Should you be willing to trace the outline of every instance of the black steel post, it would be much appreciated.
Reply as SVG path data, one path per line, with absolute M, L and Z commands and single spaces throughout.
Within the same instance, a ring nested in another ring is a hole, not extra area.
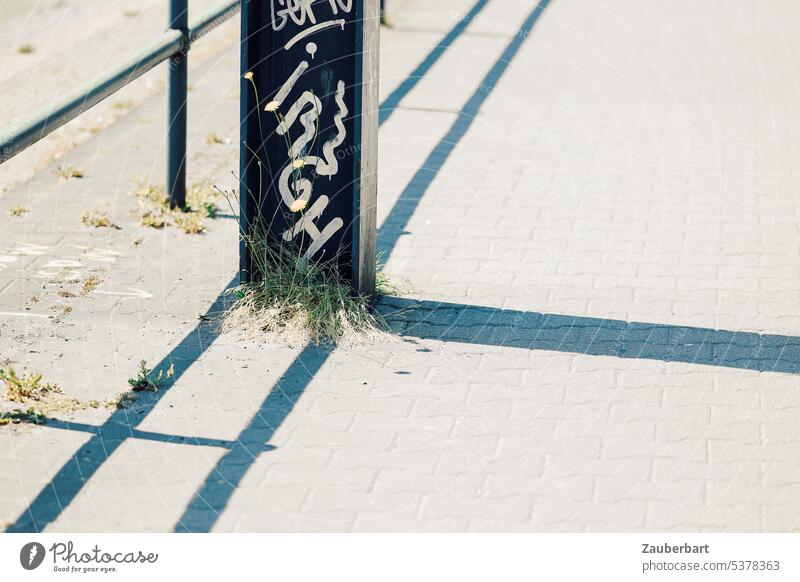
M 184 36 L 184 42 L 182 50 L 172 56 L 169 63 L 168 80 L 167 180 L 167 190 L 172 208 L 182 208 L 186 206 L 186 158 L 187 136 L 187 94 L 188 72 L 187 59 L 189 43 L 188 38 L 188 0 L 170 0 L 169 24 L 170 28 L 181 32 Z
M 378 75 L 380 0 L 316 3 L 316 22 L 290 17 L 264 0 L 242 0 L 240 198 L 242 235 L 262 236 L 272 244 L 284 244 L 301 258 L 334 270 L 336 276 L 349 281 L 355 290 L 366 296 L 374 295 L 376 274 L 376 223 L 378 123 Z M 245 243 L 240 246 L 240 282 L 260 277 Z M 305 110 L 302 119 L 282 117 L 289 111 Z M 309 2 L 286 2 L 293 12 Z M 295 140 L 287 152 L 287 136 Z

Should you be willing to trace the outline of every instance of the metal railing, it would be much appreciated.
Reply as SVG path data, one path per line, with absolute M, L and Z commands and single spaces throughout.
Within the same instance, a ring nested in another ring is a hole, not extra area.
M 24 120 L 6 132 L 0 133 L 0 164 L 6 161 L 97 104 L 165 60 L 170 60 L 168 74 L 167 189 L 172 207 L 184 207 L 186 192 L 185 178 L 187 131 L 187 94 L 188 52 L 192 43 L 235 14 L 240 8 L 240 0 L 226 0 L 203 14 L 190 24 L 188 17 L 188 0 L 170 0 L 169 29 L 154 41 L 150 49 L 134 58 L 124 62 L 95 81 L 66 94 L 50 107 Z

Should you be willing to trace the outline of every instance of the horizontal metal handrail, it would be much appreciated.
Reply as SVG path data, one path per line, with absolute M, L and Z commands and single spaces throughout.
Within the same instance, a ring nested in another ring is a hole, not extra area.
M 49 108 L 25 120 L 6 133 L 0 135 L 0 163 L 4 162 L 59 128 L 164 61 L 188 49 L 189 45 L 235 14 L 240 8 L 240 0 L 227 0 L 218 6 L 210 10 L 195 21 L 186 35 L 177 30 L 168 30 L 159 37 L 148 51 L 122 64 L 112 71 L 108 72 L 96 81 L 70 92 Z
M 183 43 L 183 36 L 180 32 L 171 30 L 161 35 L 148 52 L 125 63 L 112 72 L 106 74 L 100 79 L 71 92 L 59 100 L 56 105 L 21 122 L 11 133 L 0 138 L 0 162 L 6 161 L 10 158 L 76 117 L 181 50 Z

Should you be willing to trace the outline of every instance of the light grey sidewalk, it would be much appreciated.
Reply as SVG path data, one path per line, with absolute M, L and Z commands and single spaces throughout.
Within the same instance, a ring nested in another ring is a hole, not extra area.
M 141 358 L 176 370 L 175 384 L 127 409 L 81 411 L 38 427 L 0 428 L 0 520 L 9 531 L 311 531 L 662 530 L 797 531 L 800 500 L 799 286 L 800 89 L 792 57 L 800 43 L 788 28 L 800 10 L 791 2 L 662 3 L 551 1 L 541 10 L 524 0 L 394 1 L 396 27 L 382 32 L 379 236 L 391 276 L 411 282 L 412 292 L 379 305 L 401 337 L 383 343 L 331 350 L 313 346 L 258 345 L 219 335 L 202 315 L 216 312 L 237 268 L 236 222 L 223 215 L 201 236 L 143 229 L 132 218 L 131 177 L 141 175 L 156 182 L 163 173 L 163 99 L 151 99 L 69 154 L 67 161 L 87 172 L 84 180 L 63 180 L 46 171 L 2 198 L 3 210 L 20 205 L 31 209 L 24 217 L 3 218 L 0 281 L 0 343 L 5 364 L 39 370 L 75 398 L 102 400 L 120 393 Z M 235 43 L 192 71 L 190 174 L 229 187 L 235 186 L 238 66 Z M 79 224 L 82 209 L 104 208 L 123 229 L 90 229 Z M 90 274 L 103 278 L 96 290 L 81 297 L 82 283 Z M 212 130 L 232 143 L 205 144 Z

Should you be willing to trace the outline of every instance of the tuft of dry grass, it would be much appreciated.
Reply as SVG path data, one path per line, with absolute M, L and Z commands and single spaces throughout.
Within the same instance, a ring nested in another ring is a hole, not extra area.
M 27 370 L 23 370 L 22 376 L 19 376 L 13 368 L 0 369 L 0 379 L 6 387 L 6 398 L 13 402 L 23 403 L 30 400 L 41 401 L 55 394 L 61 394 L 63 390 L 56 384 L 42 383 L 42 373 L 32 373 Z
M 102 280 L 97 276 L 91 275 L 84 280 L 80 293 L 81 296 L 87 296 L 100 284 Z
M 59 177 L 64 179 L 77 178 L 81 178 L 85 177 L 84 173 L 76 167 L 71 165 L 65 166 L 60 166 L 53 172 Z
M 17 52 L 20 54 L 30 54 L 34 52 L 35 50 L 34 46 L 28 43 L 21 45 L 17 47 Z
M 28 208 L 20 206 L 14 206 L 8 210 L 9 216 L 14 217 L 19 217 L 29 212 Z
M 136 401 L 136 394 L 127 390 L 108 400 L 91 400 L 87 402 L 66 396 L 59 385 L 42 382 L 42 373 L 32 373 L 25 369 L 20 377 L 12 368 L 0 369 L 0 379 L 6 386 L 5 399 L 11 402 L 28 405 L 26 409 L 17 408 L 10 410 L 0 411 L 0 426 L 5 425 L 26 423 L 33 424 L 42 424 L 54 413 L 70 413 L 80 410 L 106 408 L 115 409 L 126 408 Z M 152 370 L 145 369 L 147 373 L 145 377 L 155 389 L 173 374 L 171 370 L 152 377 Z M 34 407 L 29 405 L 35 403 Z M 138 389 L 132 386 L 133 390 Z
M 160 229 L 172 225 L 187 234 L 199 234 L 206 231 L 205 218 L 215 218 L 218 211 L 216 201 L 219 195 L 212 187 L 204 183 L 192 185 L 187 192 L 187 207 L 180 209 L 170 209 L 169 201 L 163 188 L 140 181 L 133 193 L 139 203 L 139 209 L 138 216 L 140 224 L 148 227 Z
M 71 412 L 82 408 L 80 401 L 65 396 L 60 386 L 56 384 L 42 383 L 42 373 L 32 373 L 24 369 L 21 377 L 11 367 L 6 370 L 0 370 L 0 379 L 6 386 L 6 397 L 8 401 L 24 404 L 32 401 L 38 404 L 37 413 L 44 414 L 55 411 L 62 412 Z
M 220 325 L 222 331 L 250 338 L 266 335 L 293 344 L 300 342 L 352 344 L 386 338 L 387 326 L 383 318 L 372 310 L 370 298 L 355 293 L 347 281 L 343 279 L 335 268 L 336 260 L 320 263 L 306 261 L 298 249 L 284 243 L 271 242 L 262 234 L 258 238 L 247 237 L 246 243 L 261 279 L 238 287 L 230 292 L 237 298 L 234 304 L 225 314 Z M 377 282 L 377 295 L 385 294 L 394 289 L 382 273 Z
M 211 145 L 218 145 L 226 143 L 224 139 L 216 132 L 210 132 L 205 138 L 205 143 Z
M 167 220 L 166 217 L 158 213 L 150 211 L 143 211 L 140 216 L 140 224 L 147 227 L 158 229 L 164 228 L 167 224 Z
M 136 395 L 131 392 L 122 392 L 114 398 L 98 404 L 98 405 L 102 404 L 104 407 L 112 409 L 122 409 L 127 408 L 136 402 Z
M 201 216 L 197 213 L 193 212 L 189 212 L 182 215 L 175 216 L 174 221 L 175 225 L 186 234 L 200 234 L 206 231 L 205 224 Z
M 116 224 L 108 217 L 107 213 L 98 211 L 91 211 L 87 210 L 82 212 L 81 217 L 81 221 L 84 225 L 96 228 L 110 228 L 118 230 L 122 228 Z
M 56 384 L 46 383 L 42 381 L 43 374 L 30 372 L 26 368 L 20 376 L 12 367 L 5 369 L 0 369 L 0 380 L 5 385 L 6 391 L 5 395 L 6 399 L 12 402 L 23 403 L 30 401 L 35 401 L 40 402 L 54 395 L 58 395 L 63 394 L 61 387 Z

